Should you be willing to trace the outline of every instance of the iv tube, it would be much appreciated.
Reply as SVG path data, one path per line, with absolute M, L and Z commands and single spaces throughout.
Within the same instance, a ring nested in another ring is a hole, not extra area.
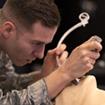
M 60 39 L 57 45 L 57 47 L 59 47 L 67 36 L 73 31 L 78 28 L 82 26 L 85 27 L 88 23 L 88 21 L 90 18 L 89 14 L 85 12 L 84 12 L 80 14 L 79 17 L 79 18 L 81 22 L 78 23 L 66 31 Z M 71 82 L 76 85 L 79 83 L 79 79 L 77 78 Z M 59 61 L 59 57 L 57 56 L 56 58 L 58 66 L 60 66 L 61 65 Z
M 85 27 L 86 25 L 87 23 L 88 25 L 88 21 L 90 18 L 89 14 L 85 12 L 84 12 L 80 14 L 79 17 L 79 18 L 81 22 L 78 23 L 66 31 L 60 39 L 57 45 L 57 47 L 59 47 L 67 36 L 73 31 L 78 28 L 82 26 Z M 60 65 L 60 63 L 57 55 L 57 61 L 59 67 Z

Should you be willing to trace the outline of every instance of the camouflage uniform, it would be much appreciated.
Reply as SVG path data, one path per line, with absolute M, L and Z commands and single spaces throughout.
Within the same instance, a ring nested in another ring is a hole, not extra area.
M 49 97 L 48 96 L 47 89 L 44 79 L 42 79 L 32 84 L 30 84 L 33 80 L 33 79 L 30 75 L 30 78 L 26 76 L 26 78 L 24 77 L 21 78 L 19 75 L 14 72 L 14 66 L 13 68 L 12 63 L 8 56 L 3 52 L 0 52 L 0 105 L 52 105 L 52 102 L 51 102 Z

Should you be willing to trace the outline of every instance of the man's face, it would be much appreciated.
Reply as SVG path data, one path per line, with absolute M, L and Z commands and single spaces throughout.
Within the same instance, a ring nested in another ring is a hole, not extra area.
M 51 42 L 54 36 L 56 31 L 57 31 L 57 27 L 53 28 L 48 28 L 44 26 L 40 23 L 39 22 L 34 24 L 33 23 L 32 30 L 33 31 L 26 30 L 22 30 L 22 27 L 20 30 L 16 31 L 16 33 L 15 37 L 13 36 L 9 42 L 9 48 L 7 52 L 10 58 L 14 64 L 18 66 L 22 66 L 28 63 L 30 63 L 37 58 L 41 59 L 41 57 L 42 59 L 44 55 L 45 45 Z

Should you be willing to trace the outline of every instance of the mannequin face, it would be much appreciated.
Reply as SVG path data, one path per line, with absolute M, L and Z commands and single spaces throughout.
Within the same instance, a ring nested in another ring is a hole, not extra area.
M 63 90 L 61 94 L 56 98 L 56 104 L 54 105 L 105 105 L 105 91 L 97 88 L 96 81 L 95 77 L 93 76 L 87 76 L 87 77 L 80 81 L 81 82 L 77 85 L 73 85 L 69 86 Z

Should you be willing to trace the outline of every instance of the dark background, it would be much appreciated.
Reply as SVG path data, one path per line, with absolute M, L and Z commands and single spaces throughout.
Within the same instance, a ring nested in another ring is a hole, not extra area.
M 65 40 L 64 43 L 66 43 L 68 47 L 67 48 L 68 51 L 70 52 L 77 46 L 85 41 L 91 37 L 91 36 L 96 35 L 100 36 L 103 40 L 102 44 L 103 46 L 103 50 L 101 52 L 101 56 L 97 62 L 95 66 L 94 70 L 93 70 L 88 74 L 92 74 L 95 75 L 97 80 L 98 86 L 100 88 L 105 89 L 105 54 L 105 19 L 105 0 L 55 0 L 56 4 L 57 4 L 60 11 L 61 16 L 62 20 L 61 19 L 61 24 L 52 43 L 48 45 L 47 45 L 45 53 L 46 55 L 47 50 L 51 49 L 56 47 L 57 43 L 58 42 L 60 38 L 64 33 L 66 31 L 71 27 L 79 22 L 80 22 L 78 18 L 79 14 L 84 11 L 89 13 L 90 15 L 90 19 L 89 24 L 84 28 L 85 27 L 81 27 L 72 32 Z M 25 73 L 31 71 L 34 64 L 35 63 L 42 64 L 43 62 L 43 60 L 38 60 L 29 65 L 27 65 L 21 68 L 17 67 L 16 68 L 16 72 L 19 73 Z M 2 7 L 5 1 L 6 0 L 0 0 L 0 7 Z M 20 69 L 25 69 L 25 72 L 23 71 Z

